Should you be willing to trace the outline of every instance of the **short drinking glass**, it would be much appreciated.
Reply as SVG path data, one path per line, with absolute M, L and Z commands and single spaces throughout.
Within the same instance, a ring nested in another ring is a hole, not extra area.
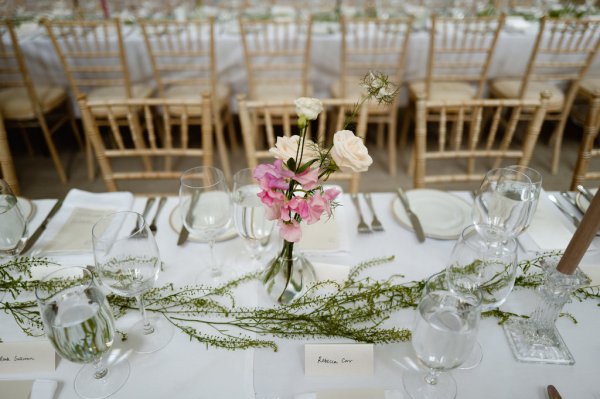
M 9 256 L 18 255 L 23 248 L 28 238 L 27 225 L 27 221 L 21 212 L 17 203 L 17 199 L 10 187 L 5 181 L 0 179 L 0 255 L 4 254 Z

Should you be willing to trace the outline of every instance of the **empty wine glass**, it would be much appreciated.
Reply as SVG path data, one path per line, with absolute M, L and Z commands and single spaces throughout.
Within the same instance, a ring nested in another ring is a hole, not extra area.
M 189 232 L 207 241 L 210 247 L 210 266 L 212 277 L 221 276 L 222 270 L 221 265 L 215 260 L 214 251 L 215 240 L 229 228 L 231 221 L 232 205 L 229 191 L 221 170 L 211 167 L 202 166 L 187 170 L 181 175 L 179 197 L 180 211 L 183 224 Z
M 488 231 L 496 228 L 492 226 L 480 226 L 479 230 L 472 225 L 464 229 L 459 239 L 453 248 L 450 259 L 446 268 L 446 282 L 450 290 L 461 295 L 472 295 L 472 291 L 481 291 L 482 300 L 481 304 L 482 310 L 489 310 L 500 306 L 506 299 L 512 290 L 515 282 L 517 267 L 516 242 L 515 238 L 508 238 L 503 241 L 488 241 L 485 237 L 494 236 L 499 233 Z
M 35 290 L 46 335 L 59 355 L 68 361 L 87 364 L 77 374 L 74 383 L 75 390 L 82 398 L 104 398 L 110 396 L 121 388 L 128 378 L 130 370 L 128 360 L 121 359 L 107 367 L 103 359 L 113 345 L 115 336 L 115 324 L 110 307 L 103 293 L 94 283 L 91 272 L 82 267 L 65 267 L 42 278 Z
M 505 168 L 491 169 L 486 175 L 476 195 L 473 211 L 473 221 L 480 234 L 487 234 L 486 240 L 490 241 L 501 240 L 518 235 L 526 228 L 530 210 L 532 185 L 531 180 L 525 174 L 513 169 Z
M 519 172 L 525 175 L 529 178 L 531 182 L 530 193 L 529 206 L 528 217 L 526 221 L 524 226 L 523 231 L 528 228 L 535 214 L 539 200 L 540 195 L 542 187 L 542 177 L 540 173 L 535 169 L 519 165 L 512 165 L 507 167 L 507 169 L 511 169 Z
M 17 199 L 10 187 L 4 180 L 0 179 L 0 254 L 4 254 L 9 256 L 18 255 L 23 248 L 28 238 L 27 221 L 21 212 L 17 203 Z
M 258 196 L 261 189 L 254 178 L 252 169 L 247 168 L 239 171 L 233 176 L 233 205 L 234 221 L 238 234 L 243 238 L 252 258 L 257 259 L 265 252 L 268 247 L 270 237 L 274 226 L 274 222 L 265 218 L 266 210 L 264 205 Z
M 456 383 L 451 375 L 447 372 L 459 366 L 470 354 L 475 343 L 479 325 L 480 315 L 479 301 L 481 297 L 475 292 L 470 296 L 464 296 L 448 291 L 433 291 L 424 296 L 417 307 L 416 322 L 412 332 L 412 345 L 418 358 L 429 370 L 404 373 L 403 379 L 404 387 L 411 398 L 444 399 L 455 398 L 457 390 Z
M 143 217 L 135 212 L 125 211 L 107 215 L 100 219 L 93 227 L 92 232 L 93 250 L 96 267 L 102 284 L 118 295 L 135 298 L 140 310 L 142 319 L 133 326 L 129 338 L 135 351 L 142 353 L 149 353 L 159 350 L 168 344 L 173 335 L 173 326 L 161 316 L 155 317 L 148 317 L 144 305 L 143 294 L 155 285 L 161 266 L 161 262 L 157 245 L 153 235 Z

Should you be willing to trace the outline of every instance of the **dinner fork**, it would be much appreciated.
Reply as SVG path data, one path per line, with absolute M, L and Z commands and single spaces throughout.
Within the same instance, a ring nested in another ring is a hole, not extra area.
M 364 221 L 357 194 L 352 193 L 351 196 L 352 201 L 357 211 L 359 218 L 359 223 L 357 227 L 357 229 L 359 233 L 371 233 L 371 230 L 368 225 Z
M 151 231 L 155 234 L 157 230 L 157 228 L 156 224 L 159 214 L 161 211 L 167 199 L 167 198 L 163 196 L 163 197 L 160 198 L 156 213 L 149 227 Z
M 149 197 L 146 202 L 142 215 L 143 219 L 146 220 L 147 215 L 155 201 L 155 197 Z M 135 234 L 140 228 L 139 224 L 139 218 L 136 224 L 136 225 L 132 230 L 130 234 L 131 235 Z
M 363 195 L 371 212 L 373 216 L 373 219 L 371 223 L 371 227 L 373 231 L 384 231 L 384 229 L 375 212 L 374 206 L 373 206 L 371 193 L 363 193 Z

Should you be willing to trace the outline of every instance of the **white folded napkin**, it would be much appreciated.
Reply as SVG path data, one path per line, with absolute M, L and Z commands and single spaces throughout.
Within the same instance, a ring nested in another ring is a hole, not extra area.
M 12 381 L 6 380 L 0 380 L 0 396 L 3 398 L 18 399 L 53 399 L 57 386 L 57 382 L 52 380 L 44 380 L 40 379 L 35 381 L 27 380 Z
M 331 390 L 321 391 L 314 393 L 308 393 L 298 394 L 294 396 L 294 399 L 404 399 L 404 394 L 399 390 L 368 389 L 341 389 L 337 390 Z
M 51 380 L 47 380 L 39 379 L 34 381 L 31 392 L 31 395 L 29 399 L 53 399 L 55 392 L 57 388 L 57 381 Z
M 564 250 L 570 241 L 573 234 L 573 232 L 567 228 L 566 223 L 559 210 L 549 200 L 543 191 L 540 195 L 536 212 L 532 221 L 527 231 L 528 235 L 539 250 Z
M 133 194 L 129 192 L 99 193 L 92 193 L 76 189 L 71 189 L 65 198 L 61 208 L 51 220 L 38 242 L 34 254 L 72 253 L 91 252 L 92 248 L 92 227 L 101 217 L 113 212 L 129 210 L 133 203 Z
M 344 228 L 345 220 L 345 212 L 343 207 L 339 207 L 334 210 L 335 216 L 329 219 L 324 217 L 318 222 L 311 225 L 301 223 L 302 233 L 302 238 L 297 246 L 304 252 L 309 253 L 345 252 L 349 251 L 349 238 L 347 234 L 348 230 Z

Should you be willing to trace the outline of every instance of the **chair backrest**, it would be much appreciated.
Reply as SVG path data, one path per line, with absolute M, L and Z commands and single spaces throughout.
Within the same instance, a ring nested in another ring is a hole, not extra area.
M 209 166 L 213 164 L 213 144 L 210 94 L 204 94 L 202 98 L 177 100 L 161 99 L 130 99 L 98 101 L 87 101 L 85 94 L 78 99 L 86 134 L 93 146 L 108 190 L 117 191 L 117 180 L 145 180 L 178 179 L 182 171 L 190 167 L 175 167 L 174 158 L 179 157 L 180 165 L 186 158 L 195 161 L 190 166 L 197 166 L 202 157 L 202 165 Z M 191 115 L 196 115 L 198 107 L 202 109 L 202 123 L 201 127 L 191 125 L 192 119 Z M 111 133 L 106 137 L 100 134 L 99 124 L 105 124 L 107 118 Z M 115 115 L 122 115 L 125 108 L 128 124 L 124 127 L 119 125 Z M 177 118 L 168 110 L 172 107 L 178 107 Z M 103 115 L 98 115 L 97 108 L 106 110 Z M 141 160 L 141 164 L 132 160 Z M 158 108 L 165 111 L 159 113 Z
M 72 91 L 76 97 L 92 89 L 100 87 L 117 87 L 124 88 L 126 96 L 130 98 L 133 96 L 130 78 L 125 55 L 121 25 L 118 19 L 102 20 L 70 20 L 60 21 L 44 19 L 43 23 L 52 42 L 64 69 Z
M 274 147 L 278 135 L 289 136 L 299 133 L 296 127 L 297 118 L 296 109 L 294 101 L 248 101 L 242 94 L 238 99 L 239 114 L 248 168 L 255 168 L 261 160 L 271 161 L 274 157 L 268 152 L 269 148 Z M 319 114 L 316 123 L 317 127 L 316 142 L 323 146 L 327 141 L 327 129 L 332 125 L 335 132 L 343 129 L 346 116 L 352 112 L 357 105 L 354 99 L 326 99 L 322 100 L 324 111 Z M 364 139 L 367 131 L 368 113 L 368 107 L 364 106 L 359 109 L 355 124 L 355 135 Z M 350 181 L 350 192 L 358 192 L 359 177 L 358 173 L 349 174 L 337 172 L 330 179 Z M 333 115 L 334 123 L 328 123 L 327 114 Z M 257 119 L 263 121 L 264 125 L 256 123 Z
M 542 92 L 540 100 L 485 100 L 479 99 L 464 101 L 435 101 L 422 99 L 417 101 L 415 154 L 415 173 L 413 178 L 414 186 L 420 188 L 429 183 L 471 182 L 481 180 L 489 169 L 498 167 L 505 163 L 527 166 L 530 162 L 533 150 L 538 138 L 548 104 L 550 93 Z M 532 114 L 519 144 L 514 140 L 520 116 L 525 111 Z M 429 134 L 427 123 L 434 118 L 439 122 L 439 127 Z M 435 162 L 435 170 L 443 172 L 438 174 L 428 173 Z M 431 137 L 436 137 L 436 143 L 432 142 Z
M 425 84 L 427 97 L 431 99 L 431 85 L 436 82 L 465 82 L 477 85 L 474 98 L 481 98 L 483 94 L 490 64 L 500 32 L 504 24 L 504 15 L 489 17 L 467 17 L 461 18 L 432 16 L 426 80 Z
M 578 87 L 579 82 L 588 70 L 600 46 L 600 21 L 584 19 L 550 19 L 544 16 L 540 21 L 538 34 L 519 91 L 519 97 L 524 97 L 530 83 L 538 81 L 565 82 L 572 83 L 565 101 L 565 108 L 570 108 Z
M 583 185 L 587 181 L 591 180 L 600 181 L 600 145 L 596 145 L 596 141 L 600 130 L 600 92 L 596 92 L 590 100 L 590 108 L 584 128 L 583 136 L 581 141 L 575 168 L 573 173 L 570 190 L 575 190 L 578 185 Z
M 402 82 L 409 38 L 411 33 L 413 17 L 380 19 L 376 18 L 344 18 L 341 21 L 342 42 L 341 53 L 341 79 L 344 84 L 341 85 L 341 98 L 349 96 L 344 91 L 347 82 L 357 83 L 370 69 L 389 75 L 391 81 L 398 85 Z
M 8 184 L 16 195 L 20 195 L 20 190 L 9 145 L 7 134 L 1 113 L 0 114 L 0 175 Z
M 141 21 L 140 24 L 150 59 L 155 80 L 160 97 L 165 97 L 165 90 L 168 85 L 186 85 L 210 89 L 212 93 L 216 93 L 216 72 L 214 38 L 214 17 L 206 20 L 182 21 L 169 20 L 163 21 L 149 20 Z
M 249 90 L 250 99 L 257 99 L 259 87 L 272 86 L 297 86 L 300 91 L 294 97 L 308 95 L 308 78 L 312 30 L 312 19 L 305 20 L 283 21 L 251 19 L 239 17 L 240 34 L 242 38 Z

